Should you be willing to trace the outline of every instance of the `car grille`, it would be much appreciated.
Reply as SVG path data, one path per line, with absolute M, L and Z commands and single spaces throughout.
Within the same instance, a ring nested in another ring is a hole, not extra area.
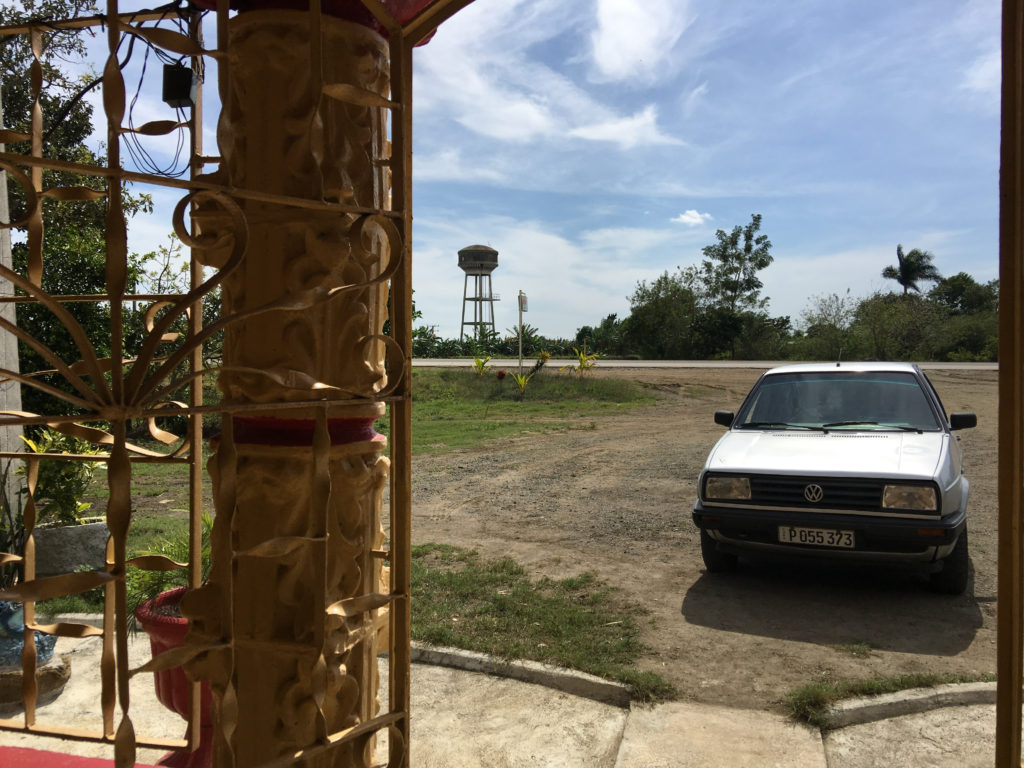
M 901 510 L 886 509 L 882 507 L 883 488 L 890 481 L 883 479 L 748 474 L 743 476 L 749 477 L 751 496 L 749 500 L 708 501 L 736 506 L 770 507 L 788 509 L 858 511 L 863 512 L 879 512 L 887 514 L 902 514 Z M 819 501 L 811 501 L 804 494 L 809 485 L 819 485 L 822 492 Z M 900 484 L 915 484 L 900 480 Z M 930 482 L 921 484 L 931 486 Z
M 762 476 L 750 475 L 752 503 L 760 505 L 805 508 L 823 508 L 849 510 L 872 510 L 881 509 L 882 494 L 885 482 L 873 479 L 798 477 L 780 476 Z M 812 484 L 821 486 L 823 493 L 819 502 L 810 502 L 805 497 L 805 489 Z

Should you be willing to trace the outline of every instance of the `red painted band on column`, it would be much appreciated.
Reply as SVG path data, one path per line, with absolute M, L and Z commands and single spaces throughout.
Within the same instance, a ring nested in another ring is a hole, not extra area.
M 233 429 L 235 443 L 263 445 L 292 446 L 312 446 L 316 421 L 312 419 L 284 419 L 260 417 L 245 417 L 235 416 Z M 384 436 L 376 432 L 373 428 L 374 418 L 344 418 L 328 419 L 327 423 L 331 446 L 353 443 L 385 440 Z

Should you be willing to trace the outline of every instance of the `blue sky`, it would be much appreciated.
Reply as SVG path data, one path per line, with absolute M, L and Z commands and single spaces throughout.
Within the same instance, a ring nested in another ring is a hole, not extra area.
M 479 0 L 446 23 L 416 55 L 414 93 L 414 278 L 421 319 L 447 337 L 459 333 L 462 283 L 456 251 L 478 241 L 498 250 L 496 322 L 500 332 L 516 323 L 514 295 L 522 289 L 531 299 L 526 320 L 547 336 L 567 336 L 613 312 L 625 318 L 636 283 L 700 261 L 702 247 L 715 241 L 714 233 L 761 216 L 776 262 L 762 273 L 770 313 L 798 321 L 811 296 L 849 290 L 854 297 L 898 287 L 880 277 L 881 269 L 896 262 L 896 244 L 930 250 L 944 275 L 965 270 L 981 282 L 997 278 L 999 87 L 999 2 L 790 0 L 781 4 L 739 0 Z
M 414 288 L 421 321 L 447 338 L 459 334 L 463 283 L 456 252 L 469 244 L 486 243 L 500 252 L 494 279 L 496 326 L 501 333 L 517 323 L 515 296 L 521 289 L 530 297 L 526 321 L 548 337 L 569 337 L 613 312 L 625 318 L 636 283 L 701 261 L 701 247 L 715 242 L 715 231 L 745 224 L 758 212 L 776 260 L 762 275 L 771 315 L 789 315 L 796 326 L 811 297 L 835 292 L 859 297 L 899 287 L 879 275 L 895 259 L 896 244 L 929 250 L 943 275 L 966 271 L 982 282 L 998 277 L 999 0 L 790 0 L 478 0 L 446 23 L 414 59 Z M 164 241 L 175 194 L 157 197 L 163 216 L 131 223 L 131 246 L 143 252 Z M 141 97 L 135 123 L 169 118 L 157 90 Z M 213 153 L 215 104 L 208 101 L 207 153 Z

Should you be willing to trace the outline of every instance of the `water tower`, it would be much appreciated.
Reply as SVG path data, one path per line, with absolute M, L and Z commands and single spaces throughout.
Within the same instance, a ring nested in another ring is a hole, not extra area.
M 500 296 L 492 293 L 491 273 L 498 267 L 498 251 L 483 245 L 471 245 L 458 251 L 460 268 L 465 272 L 462 314 L 461 337 L 483 339 L 485 327 L 492 333 L 496 332 L 495 327 L 493 302 L 500 300 Z M 472 320 L 467 320 L 467 307 L 471 307 Z

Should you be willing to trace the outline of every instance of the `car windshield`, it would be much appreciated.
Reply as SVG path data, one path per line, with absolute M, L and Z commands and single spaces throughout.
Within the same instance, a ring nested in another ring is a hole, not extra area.
M 734 423 L 739 428 L 844 429 L 890 429 L 934 431 L 940 428 L 926 395 L 915 376 L 907 372 L 868 372 L 839 371 L 829 372 L 770 374 L 762 378 L 745 402 Z

